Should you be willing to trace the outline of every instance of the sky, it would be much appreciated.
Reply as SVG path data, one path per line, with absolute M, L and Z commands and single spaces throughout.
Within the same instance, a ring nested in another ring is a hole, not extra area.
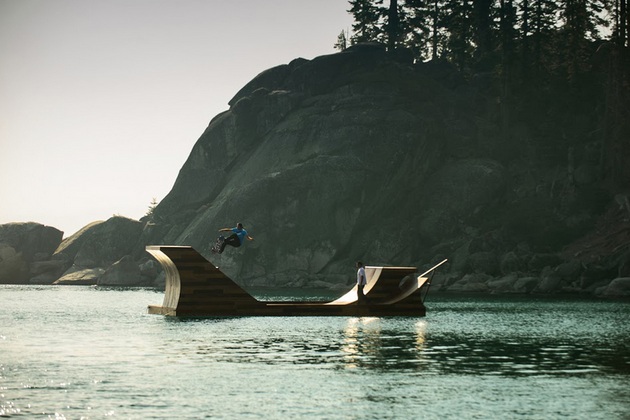
M 228 102 L 244 85 L 262 71 L 300 57 L 308 59 L 335 52 L 333 46 L 340 31 L 351 29 L 352 21 L 347 0 L 0 0 L 0 224 L 15 222 L 36 222 L 62 230 L 66 238 L 91 222 L 117 215 L 138 219 L 146 214 L 153 199 L 159 201 L 167 195 L 195 143 L 213 117 L 229 108 Z

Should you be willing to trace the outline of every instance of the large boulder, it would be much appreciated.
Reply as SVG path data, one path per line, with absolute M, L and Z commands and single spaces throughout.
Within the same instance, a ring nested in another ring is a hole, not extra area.
M 537 277 L 525 276 L 527 277 L 522 277 L 517 279 L 513 286 L 514 293 L 528 294 L 535 290 L 541 280 Z
M 53 256 L 54 259 L 73 262 L 77 254 L 82 247 L 88 240 L 98 226 L 104 223 L 103 221 L 95 221 L 85 226 L 69 237 L 63 240 L 55 250 Z
M 606 286 L 599 289 L 597 293 L 604 297 L 615 298 L 630 298 L 630 277 L 621 277 L 613 280 Z
M 448 292 L 457 292 L 470 293 L 487 292 L 490 290 L 488 286 L 489 281 L 493 278 L 488 275 L 481 273 L 475 273 L 471 274 L 468 274 L 459 280 L 448 287 Z
M 563 285 L 562 277 L 555 272 L 548 269 L 543 271 L 542 278 L 538 286 L 538 291 L 545 294 L 559 292 Z
M 61 260 L 49 260 L 45 261 L 41 261 L 30 263 L 30 278 L 29 282 L 33 284 L 51 284 L 58 279 L 68 267 L 68 263 Z
M 140 268 L 133 260 L 130 256 L 125 256 L 110 266 L 98 279 L 97 284 L 100 286 L 116 286 L 120 287 L 139 286 L 148 285 L 143 280 Z
M 18 253 L 12 246 L 4 243 L 0 243 L 0 283 L 7 284 L 18 283 L 24 283 L 28 281 L 29 275 L 28 263 L 19 251 Z
M 72 269 L 65 273 L 52 284 L 61 285 L 96 285 L 100 276 L 103 274 L 105 270 L 101 268 L 87 268 L 83 269 Z
M 29 265 L 47 259 L 62 241 L 63 232 L 55 228 L 32 222 L 26 223 L 12 223 L 0 225 L 0 283 L 27 283 L 31 277 Z
M 138 243 L 144 224 L 139 221 L 119 216 L 115 216 L 103 222 L 93 222 L 62 242 L 54 253 L 53 258 L 70 262 L 76 267 L 83 268 L 106 268 L 126 255 L 132 254 Z
M 492 280 L 487 283 L 488 287 L 492 293 L 498 293 L 496 294 L 507 293 L 520 293 L 521 290 L 515 289 L 515 285 L 518 280 L 518 275 L 515 273 L 511 273 L 497 279 Z
M 0 243 L 4 243 L 9 245 L 22 254 L 26 261 L 30 262 L 39 259 L 46 259 L 51 255 L 62 241 L 63 232 L 53 227 L 43 225 L 38 223 L 29 222 L 27 223 L 12 223 L 0 225 Z

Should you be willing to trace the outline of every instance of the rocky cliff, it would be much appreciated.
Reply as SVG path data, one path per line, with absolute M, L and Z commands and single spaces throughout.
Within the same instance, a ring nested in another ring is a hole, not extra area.
M 314 281 L 346 282 L 352 279 L 353 261 L 359 259 L 376 264 L 427 264 L 433 258 L 431 247 L 453 237 L 461 228 L 460 219 L 491 206 L 505 187 L 505 169 L 499 162 L 480 155 L 451 157 L 448 118 L 456 112 L 452 94 L 425 73 L 388 55 L 382 48 L 374 46 L 279 66 L 259 75 L 232 98 L 230 110 L 215 118 L 197 143 L 169 195 L 155 208 L 155 221 L 172 226 L 163 240 L 208 250 L 218 228 L 242 222 L 256 240 L 236 252 L 230 251 L 215 259 L 227 273 L 247 284 L 300 286 Z
M 110 220 L 111 230 L 101 225 L 91 226 L 62 242 L 52 258 L 66 262 L 66 275 L 99 268 L 92 276 L 121 283 L 121 275 L 102 273 L 114 263 L 126 268 L 136 284 L 151 284 L 156 269 L 146 266 L 144 278 L 130 264 L 130 257 L 138 265 L 145 263 L 144 245 L 154 243 L 193 245 L 244 286 L 340 287 L 352 282 L 355 259 L 371 264 L 426 266 L 443 257 L 451 260 L 433 284 L 441 290 L 515 293 L 554 292 L 606 293 L 612 282 L 616 297 L 629 292 L 624 288 L 629 251 L 628 238 L 630 209 L 623 206 L 624 192 L 602 181 L 591 152 L 593 141 L 580 135 L 569 141 L 560 136 L 572 122 L 557 123 L 558 115 L 550 112 L 535 121 L 512 117 L 508 126 L 496 93 L 496 80 L 483 76 L 466 82 L 446 63 L 412 64 L 399 55 L 388 54 L 380 45 L 361 45 L 340 53 L 308 60 L 300 59 L 262 72 L 235 95 L 228 110 L 213 119 L 192 150 L 171 191 L 143 222 Z M 208 253 L 219 228 L 232 226 L 241 221 L 255 240 L 218 256 Z M 579 240 L 603 227 L 610 230 L 613 247 L 592 246 L 598 239 L 580 244 Z

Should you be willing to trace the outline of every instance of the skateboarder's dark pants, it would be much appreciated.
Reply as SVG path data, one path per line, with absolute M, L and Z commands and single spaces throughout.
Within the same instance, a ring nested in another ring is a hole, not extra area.
M 239 239 L 237 235 L 233 234 L 226 238 L 225 239 L 221 246 L 220 253 L 222 253 L 227 245 L 229 245 L 235 247 L 240 247 L 241 244 Z
M 364 289 L 365 285 L 358 285 L 357 290 L 357 299 L 359 303 L 363 303 L 366 302 L 365 294 L 364 293 Z

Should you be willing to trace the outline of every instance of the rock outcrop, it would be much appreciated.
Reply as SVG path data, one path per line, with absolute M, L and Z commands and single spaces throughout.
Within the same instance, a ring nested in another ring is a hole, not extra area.
M 98 279 L 97 284 L 101 286 L 150 286 L 151 284 L 144 283 L 139 265 L 134 262 L 131 256 L 127 255 L 122 258 L 110 266 Z
M 13 223 L 0 225 L 0 283 L 23 283 L 28 282 L 32 274 L 29 267 L 32 264 L 49 259 L 52 254 L 61 242 L 64 233 L 57 229 L 37 223 L 30 222 L 28 223 Z M 39 264 L 36 275 L 46 274 L 48 268 L 55 272 L 59 269 Z
M 55 259 L 70 261 L 74 265 L 87 268 L 108 266 L 126 255 L 130 255 L 138 244 L 143 228 L 143 222 L 119 216 L 115 216 L 103 222 L 95 222 L 85 227 L 78 232 L 63 241 L 55 251 L 53 257 Z
M 16 223 L 0 225 L 0 283 L 33 284 L 111 285 L 124 286 L 153 286 L 160 273 L 156 263 L 141 252 L 147 244 L 142 242 L 146 228 L 146 223 L 119 216 L 115 216 L 105 221 L 93 222 L 62 241 L 63 232 L 53 228 L 34 223 Z M 135 259 L 131 255 L 141 255 Z
M 151 285 L 150 281 L 141 277 L 140 272 L 140 262 L 134 262 L 132 256 L 139 248 L 143 249 L 146 244 L 141 242 L 142 235 L 145 228 L 145 223 L 135 220 L 119 216 L 115 216 L 105 221 L 93 222 L 63 241 L 53 254 L 53 260 L 64 261 L 69 268 L 59 280 L 57 284 L 93 284 L 127 286 Z

